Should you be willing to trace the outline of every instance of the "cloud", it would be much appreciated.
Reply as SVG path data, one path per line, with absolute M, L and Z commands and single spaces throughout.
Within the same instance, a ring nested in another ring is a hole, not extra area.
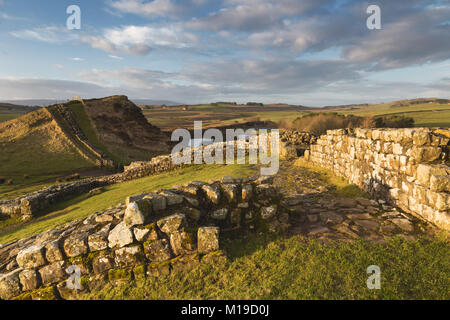
M 207 18 L 195 18 L 185 24 L 187 27 L 195 29 L 220 31 L 227 30 L 232 30 L 254 32 L 269 29 L 281 24 L 284 18 L 310 13 L 326 5 L 329 5 L 333 2 L 329 0 L 307 0 L 303 1 L 293 0 L 280 0 L 276 1 L 262 0 L 230 0 L 225 2 L 228 6 L 210 14 Z
M 196 8 L 212 5 L 206 0 L 184 0 L 180 1 L 172 0 L 155 0 L 151 1 L 137 0 L 119 0 L 113 1 L 108 1 L 108 5 L 114 10 L 119 13 L 129 14 L 133 14 L 146 17 L 165 17 L 176 18 L 182 16 L 187 16 L 195 12 Z M 112 11 L 111 14 L 117 14 Z
M 131 25 L 110 29 L 105 29 L 102 36 L 84 36 L 80 39 L 86 43 L 90 44 L 94 48 L 100 49 L 107 52 L 114 53 L 119 52 L 136 55 L 146 55 L 151 52 L 153 47 L 178 49 L 190 47 L 196 38 L 195 35 L 185 32 L 179 27 L 171 25 L 166 27 L 138 26 Z
M 108 55 L 110 58 L 118 60 L 123 60 L 123 58 L 119 56 L 113 55 Z
M 173 15 L 178 11 L 178 7 L 173 4 L 171 0 L 156 0 L 148 2 L 144 2 L 143 0 L 120 0 L 118 1 L 112 1 L 109 3 L 111 7 L 116 9 L 121 12 L 126 13 L 131 13 L 140 15 L 153 16 L 151 15 L 158 16 Z
M 77 57 L 72 57 L 74 58 L 70 58 L 70 60 L 74 61 L 78 61 L 76 62 L 80 61 L 84 61 L 85 59 Z
M 32 29 L 28 29 L 10 32 L 11 35 L 17 38 L 28 40 L 32 40 L 44 42 L 49 43 L 60 43 L 72 41 L 78 39 L 77 33 L 71 31 L 64 27 L 50 26 L 45 27 L 40 27 Z

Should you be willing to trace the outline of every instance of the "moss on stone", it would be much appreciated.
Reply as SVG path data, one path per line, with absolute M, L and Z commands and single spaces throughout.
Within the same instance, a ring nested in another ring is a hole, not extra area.
M 18 296 L 11 299 L 12 300 L 31 300 L 32 298 L 32 296 L 30 292 L 26 292 L 24 293 L 23 293 Z
M 145 277 L 146 273 L 146 266 L 144 265 L 140 265 L 142 266 L 138 266 L 133 269 L 133 273 L 135 278 L 141 278 Z
M 33 291 L 31 294 L 33 300 L 58 300 L 58 298 L 59 298 L 57 294 L 56 289 L 54 286 L 50 286 L 50 287 L 43 288 Z
M 108 272 L 108 278 L 110 281 L 125 280 L 132 280 L 132 271 L 130 268 L 126 268 L 124 269 L 110 269 Z

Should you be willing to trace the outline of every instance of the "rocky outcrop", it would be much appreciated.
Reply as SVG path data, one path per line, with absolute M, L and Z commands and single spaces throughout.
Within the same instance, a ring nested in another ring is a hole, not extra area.
M 167 190 L 130 196 L 124 204 L 120 204 L 103 212 L 94 214 L 83 220 L 78 220 L 30 238 L 0 246 L 0 299 L 47 299 L 68 298 L 76 292 L 99 289 L 107 283 L 117 284 L 142 277 L 158 277 L 174 270 L 184 270 L 215 257 L 224 257 L 220 249 L 221 238 L 236 230 L 243 232 L 264 231 L 279 232 L 289 228 L 289 215 L 282 204 L 281 194 L 272 184 L 272 179 L 265 177 L 240 179 L 226 178 L 221 181 L 201 182 L 193 182 Z
M 316 164 L 332 170 L 336 174 L 345 178 L 369 192 L 376 198 L 384 200 L 413 215 L 433 223 L 443 229 L 450 230 L 450 179 L 449 152 L 450 130 L 444 129 L 413 128 L 415 129 L 349 129 L 331 130 L 317 140 L 317 144 L 311 146 L 311 150 L 306 152 L 305 158 Z

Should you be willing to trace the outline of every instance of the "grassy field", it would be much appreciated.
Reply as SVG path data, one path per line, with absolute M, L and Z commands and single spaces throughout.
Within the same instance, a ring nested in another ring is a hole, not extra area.
M 346 114 L 351 114 L 359 116 L 366 116 L 370 115 L 374 116 L 389 115 L 399 115 L 414 118 L 416 127 L 450 127 L 450 105 L 445 105 L 434 103 L 430 103 L 406 106 L 396 106 L 391 103 L 387 103 L 385 104 L 373 105 L 368 107 L 364 107 L 356 110 L 335 110 L 339 113 Z
M 72 146 L 64 139 L 59 135 L 58 130 L 52 121 L 52 119 L 45 110 L 40 110 L 23 116 L 19 119 L 8 122 L 0 123 L 0 176 L 7 180 L 12 179 L 13 183 L 9 185 L 4 184 L 0 186 L 1 199 L 7 196 L 9 192 L 15 192 L 22 188 L 33 188 L 42 183 L 54 182 L 53 178 L 78 170 L 84 170 L 92 168 L 93 164 L 82 158 Z M 4 127 L 11 123 L 15 125 L 11 128 Z
M 22 114 L 8 113 L 0 113 L 0 122 L 1 122 L 7 121 L 18 117 Z
M 293 120 L 310 112 L 336 112 L 342 114 L 351 114 L 359 116 L 365 116 L 400 115 L 414 118 L 416 127 L 450 127 L 450 105 L 434 103 L 430 103 L 404 106 L 398 106 L 394 103 L 385 103 L 361 107 L 328 109 L 312 108 L 308 111 L 303 110 L 295 107 L 286 105 L 248 106 L 222 105 L 210 105 L 188 106 L 188 110 L 184 111 L 181 107 L 172 107 L 164 109 L 158 108 L 150 110 L 143 109 L 144 114 L 150 122 L 168 131 L 179 127 L 192 128 L 194 120 L 203 120 L 203 127 L 214 126 L 222 126 L 251 121 L 258 119 L 262 121 L 270 120 L 276 122 L 283 120 Z
M 366 241 L 358 241 L 351 243 L 333 243 L 326 245 L 297 236 L 286 238 L 255 235 L 249 239 L 232 241 L 224 244 L 230 261 L 203 263 L 188 272 L 175 272 L 157 279 L 149 278 L 139 281 L 134 281 L 115 287 L 110 285 L 98 292 L 81 295 L 78 299 L 169 299 L 269 299 L 433 299 L 449 300 L 450 248 L 447 243 L 438 240 L 409 242 L 399 237 L 390 239 L 384 244 L 371 243 Z M 369 265 L 378 265 L 381 271 L 381 290 L 369 290 L 366 284 L 369 276 L 366 270 Z
M 219 179 L 225 176 L 243 177 L 259 173 L 253 165 L 203 165 L 188 167 L 175 171 L 143 178 L 127 182 L 106 187 L 102 194 L 90 197 L 89 195 L 85 194 L 57 204 L 51 208 L 40 217 L 26 223 L 13 226 L 10 220 L 0 221 L 0 243 L 5 243 L 30 236 L 34 234 L 43 232 L 55 227 L 74 220 L 84 218 L 96 212 L 100 212 L 114 205 L 124 202 L 127 196 L 140 193 L 169 188 L 174 185 L 181 184 L 195 180 L 204 180 Z

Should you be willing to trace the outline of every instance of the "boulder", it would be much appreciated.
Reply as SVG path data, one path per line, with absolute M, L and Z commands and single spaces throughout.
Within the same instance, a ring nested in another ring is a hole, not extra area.
M 108 240 L 109 244 L 107 245 L 111 248 L 118 247 L 123 247 L 130 244 L 134 241 L 133 237 L 133 233 L 130 228 L 126 227 L 125 223 L 121 222 L 109 233 Z
M 198 230 L 198 236 L 197 234 L 198 244 L 198 252 L 203 254 L 218 250 L 219 248 L 219 233 L 220 229 L 217 227 L 200 227 Z

